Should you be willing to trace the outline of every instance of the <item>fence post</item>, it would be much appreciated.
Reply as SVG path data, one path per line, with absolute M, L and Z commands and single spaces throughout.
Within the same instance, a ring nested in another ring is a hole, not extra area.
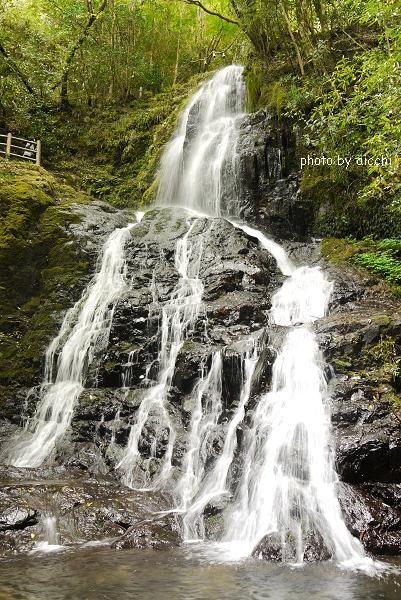
M 41 162 L 41 141 L 39 140 L 37 140 L 36 145 L 36 165 L 38 165 L 39 166 Z
M 5 155 L 6 159 L 10 159 L 11 147 L 12 138 L 12 134 L 10 133 L 8 133 L 7 138 L 6 149 L 6 153 Z

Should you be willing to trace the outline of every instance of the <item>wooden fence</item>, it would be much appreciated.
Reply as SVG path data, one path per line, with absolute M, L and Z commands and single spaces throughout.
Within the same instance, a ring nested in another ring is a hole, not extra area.
M 11 133 L 6 134 L 0 134 L 0 155 L 4 155 L 7 160 L 13 157 L 33 162 L 37 165 L 40 165 L 41 161 L 41 144 L 40 140 L 33 141 L 13 136 Z

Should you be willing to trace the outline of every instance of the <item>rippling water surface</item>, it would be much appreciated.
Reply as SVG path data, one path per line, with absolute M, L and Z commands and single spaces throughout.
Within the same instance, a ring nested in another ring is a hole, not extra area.
M 267 599 L 282 600 L 399 600 L 401 596 L 401 561 L 388 563 L 395 569 L 379 578 L 342 570 L 329 563 L 290 567 L 250 559 L 240 563 L 224 563 L 212 562 L 198 555 L 191 547 L 173 552 L 133 551 L 116 552 L 109 549 L 99 548 L 85 548 L 77 552 L 65 551 L 5 560 L 0 563 L 0 600 L 123 600 L 127 599 L 156 600 L 263 600 Z

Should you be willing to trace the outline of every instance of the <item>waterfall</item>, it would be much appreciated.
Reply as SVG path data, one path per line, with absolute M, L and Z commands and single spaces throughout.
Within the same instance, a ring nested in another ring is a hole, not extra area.
M 131 487 L 137 487 L 142 478 L 142 488 L 162 487 L 168 481 L 172 467 L 172 457 L 176 434 L 174 425 L 168 410 L 168 393 L 174 372 L 177 357 L 189 331 L 195 324 L 201 310 L 202 304 L 203 285 L 198 276 L 202 251 L 202 236 L 198 236 L 198 242 L 192 242 L 191 236 L 199 220 L 195 219 L 184 236 L 177 241 L 175 256 L 175 265 L 179 276 L 179 280 L 168 301 L 162 308 L 161 341 L 158 358 L 159 370 L 156 384 L 148 389 L 135 416 L 135 422 L 131 429 L 128 443 L 123 456 L 116 468 L 122 469 L 124 482 Z M 152 445 L 151 454 L 147 461 L 136 468 L 141 457 L 140 448 L 140 440 L 147 422 L 152 417 L 156 417 L 159 421 Z M 168 440 L 161 466 L 154 465 L 158 460 L 156 456 L 159 438 L 163 437 L 165 428 L 168 430 Z
M 237 176 L 238 156 L 236 151 L 239 131 L 238 124 L 244 110 L 245 98 L 245 86 L 243 78 L 243 66 L 232 65 L 221 70 L 195 94 L 184 111 L 176 132 L 167 146 L 162 158 L 157 203 L 161 205 L 180 205 L 210 215 L 218 215 L 239 212 L 237 187 L 239 179 Z
M 127 445 L 116 466 L 127 486 L 138 489 L 169 489 L 176 503 L 171 512 L 181 513 L 186 542 L 205 539 L 204 513 L 209 505 L 222 511 L 224 530 L 218 547 L 235 559 L 248 556 L 264 546 L 285 561 L 301 563 L 308 543 L 321 543 L 330 556 L 343 563 L 360 564 L 365 560 L 362 545 L 347 531 L 336 494 L 337 475 L 334 468 L 324 364 L 313 329 L 313 322 L 326 314 L 333 287 L 319 267 L 295 266 L 282 247 L 255 228 L 235 220 L 240 210 L 238 139 L 244 111 L 245 89 L 242 66 L 233 65 L 221 70 L 193 96 L 184 111 L 176 131 L 162 157 L 157 202 L 163 205 L 180 205 L 189 211 L 186 233 L 176 242 L 174 259 L 177 279 L 168 299 L 161 305 L 156 380 L 150 381 L 150 365 L 146 371 L 142 400 L 135 413 Z M 168 399 L 178 355 L 203 313 L 203 283 L 200 277 L 203 251 L 205 214 L 211 217 L 225 216 L 232 225 L 255 239 L 275 260 L 286 280 L 273 297 L 269 323 L 286 329 L 284 340 L 274 362 L 271 388 L 249 409 L 253 380 L 260 356 L 262 330 L 242 340 L 241 370 L 242 376 L 237 403 L 230 406 L 229 414 L 223 407 L 223 348 L 214 348 L 202 366 L 191 395 L 192 409 L 181 470 L 176 478 L 173 467 L 178 425 Z M 125 248 L 132 225 L 114 231 L 105 242 L 98 272 L 78 302 L 67 313 L 60 330 L 46 352 L 45 371 L 38 407 L 9 453 L 8 462 L 16 466 L 40 466 L 70 426 L 75 404 L 84 386 L 87 370 L 97 352 L 107 346 L 115 305 L 125 289 Z M 126 392 L 130 384 L 136 351 L 129 352 L 121 380 Z M 48 544 L 55 545 L 56 520 L 49 517 L 43 524 Z M 160 308 L 152 280 L 153 305 Z
M 280 270 L 287 279 L 271 300 L 270 323 L 289 329 L 274 364 L 271 390 L 263 395 L 254 410 L 248 430 L 241 443 L 242 459 L 239 480 L 233 490 L 229 475 L 237 449 L 237 429 L 244 421 L 258 355 L 257 342 L 243 357 L 244 373 L 239 403 L 225 429 L 224 445 L 220 454 L 207 469 L 209 444 L 221 415 L 221 363 L 218 352 L 214 354 L 209 373 L 202 375 L 193 392 L 193 408 L 181 476 L 176 487 L 177 511 L 183 513 L 184 538 L 188 541 L 202 539 L 204 535 L 203 513 L 207 505 L 234 491 L 233 499 L 224 513 L 225 528 L 221 548 L 229 549 L 231 557 L 249 556 L 261 541 L 275 546 L 283 560 L 302 562 L 307 541 L 321 539 L 327 552 L 338 561 L 360 562 L 364 560 L 362 545 L 347 531 L 336 495 L 336 476 L 330 444 L 330 418 L 327 407 L 327 386 L 323 371 L 323 361 L 311 324 L 326 314 L 333 286 L 319 269 L 294 265 L 281 246 L 253 227 L 234 221 L 240 207 L 237 148 L 245 95 L 242 67 L 234 65 L 221 70 L 193 96 L 183 113 L 179 125 L 162 158 L 157 202 L 162 205 L 181 205 L 193 212 L 211 216 L 225 215 L 233 225 L 257 240 L 275 259 Z M 135 453 L 138 441 L 135 433 Z
M 43 515 L 41 525 L 43 540 L 36 542 L 32 550 L 33 553 L 38 552 L 52 552 L 62 550 L 63 546 L 59 544 L 59 535 L 57 527 L 57 518 L 52 515 Z
M 79 301 L 67 312 L 57 336 L 53 339 L 46 352 L 44 378 L 40 392 L 40 399 L 33 417 L 27 420 L 25 431 L 13 442 L 7 458 L 8 463 L 18 467 L 39 467 L 53 450 L 57 442 L 64 434 L 71 423 L 74 407 L 83 387 L 87 370 L 97 352 L 107 346 L 115 305 L 125 288 L 125 262 L 124 247 L 133 224 L 124 227 L 114 230 L 104 244 L 99 270 Z M 138 223 L 142 217 L 142 213 L 138 213 Z

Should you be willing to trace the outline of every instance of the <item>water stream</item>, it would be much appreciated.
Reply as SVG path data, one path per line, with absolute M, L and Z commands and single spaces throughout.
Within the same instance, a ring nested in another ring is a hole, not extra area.
M 101 256 L 99 270 L 79 301 L 67 312 L 58 334 L 53 340 L 46 351 L 44 377 L 40 392 L 40 398 L 34 415 L 28 419 L 24 431 L 11 445 L 7 459 L 8 463 L 18 467 L 39 467 L 53 450 L 57 442 L 66 432 L 71 422 L 76 401 L 82 391 L 88 367 L 91 363 L 96 353 L 106 347 L 112 322 L 115 304 L 126 287 L 124 272 L 125 266 L 124 247 L 133 224 L 127 226 L 114 230 L 105 242 Z M 142 217 L 143 213 L 138 213 L 138 222 Z
M 116 551 L 100 547 L 83 548 L 80 552 L 69 552 L 19 557 L 0 562 L 0 596 L 6 600 L 158 600 L 164 598 L 171 600 L 371 600 L 400 600 L 401 574 L 388 573 L 379 578 L 372 578 L 362 572 L 339 569 L 331 562 L 316 564 L 305 564 L 302 569 L 265 561 L 246 560 L 239 563 L 224 562 L 218 559 L 209 560 L 196 552 L 193 546 L 166 552 L 136 550 Z M 394 566 L 401 566 L 400 559 L 392 561 Z

